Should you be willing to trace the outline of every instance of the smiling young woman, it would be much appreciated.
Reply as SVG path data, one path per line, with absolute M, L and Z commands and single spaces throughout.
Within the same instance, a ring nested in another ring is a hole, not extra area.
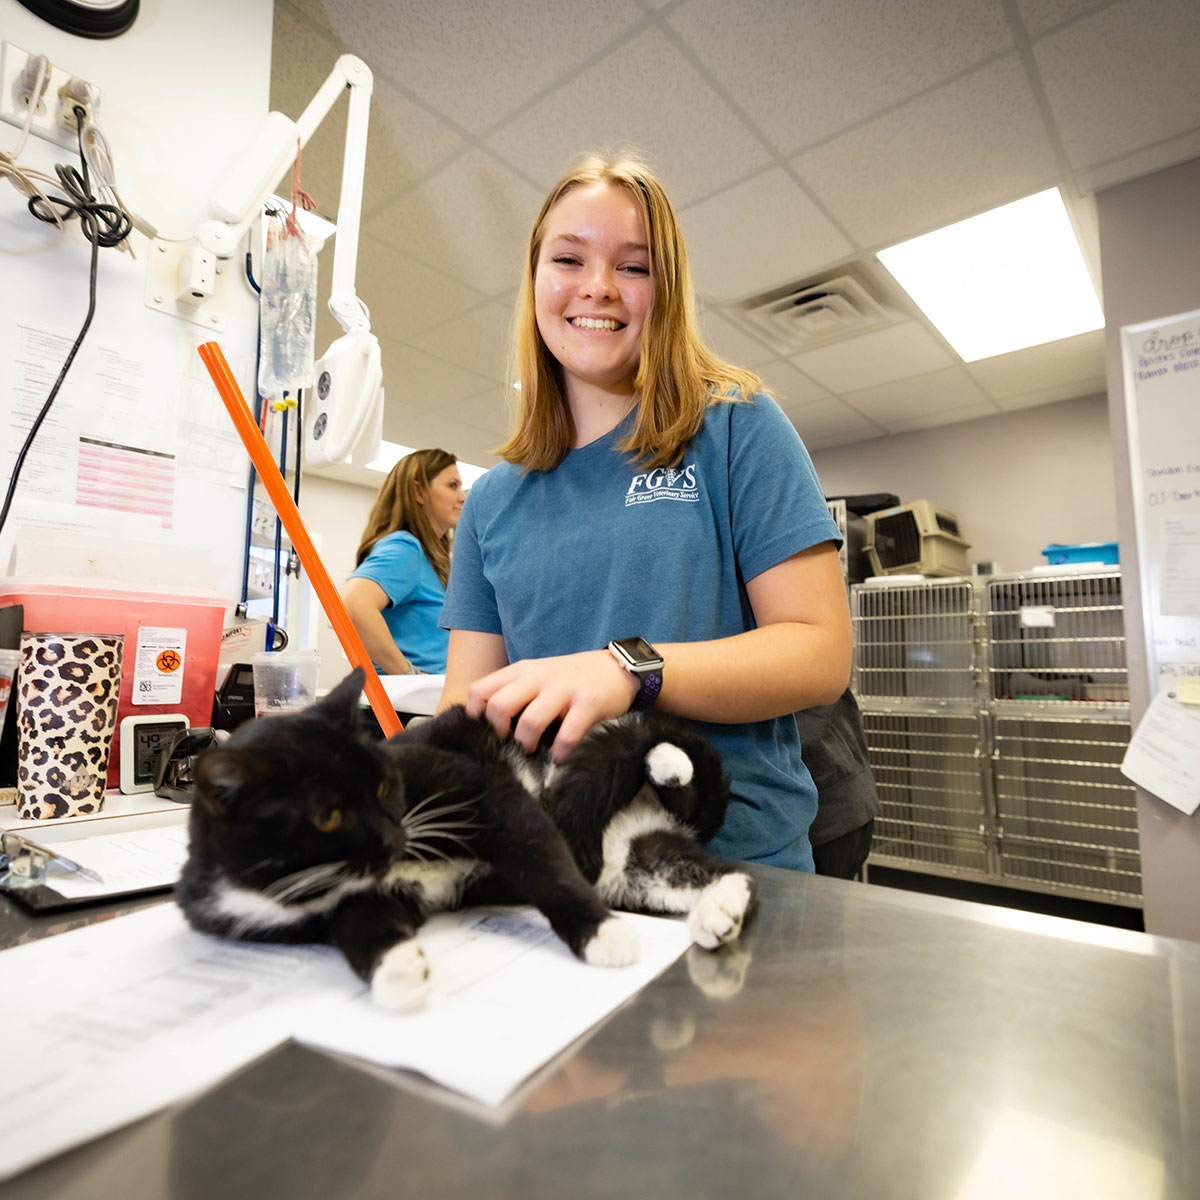
M 640 162 L 593 157 L 564 176 L 546 198 L 531 233 L 515 323 L 513 363 L 521 389 L 515 429 L 498 454 L 505 460 L 474 485 L 460 521 L 441 625 L 451 632 L 443 708 L 459 701 L 529 751 L 552 722 L 561 721 L 551 752 L 563 759 L 593 723 L 651 703 L 697 724 L 723 754 L 735 799 L 711 848 L 720 855 L 812 871 L 807 831 L 816 808 L 816 792 L 801 759 L 793 711 L 837 699 L 848 680 L 851 638 L 836 532 L 809 458 L 795 430 L 754 374 L 714 356 L 698 335 L 686 251 L 674 211 L 659 181 Z

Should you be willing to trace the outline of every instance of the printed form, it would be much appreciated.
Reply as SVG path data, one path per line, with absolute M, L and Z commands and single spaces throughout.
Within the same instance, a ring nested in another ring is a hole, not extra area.
M 425 1008 L 397 1019 L 364 995 L 345 1001 L 331 1020 L 329 1011 L 317 1013 L 295 1031 L 299 1042 L 395 1068 L 414 1069 L 445 1086 L 490 1106 L 501 1103 L 533 1072 L 637 992 L 683 954 L 692 941 L 684 921 L 620 913 L 620 917 L 634 925 L 639 939 L 640 960 L 622 969 L 583 965 L 551 930 L 544 916 L 532 908 L 496 908 L 438 915 L 421 929 L 420 940 L 430 964 L 431 992 Z
M 5 951 L 0 956 L 0 981 L 5 995 L 6 1063 L 0 1086 L 0 1178 L 8 1178 L 47 1158 L 198 1093 L 290 1038 L 389 1067 L 409 1068 L 487 1104 L 498 1104 L 540 1067 L 642 988 L 686 951 L 691 939 L 682 920 L 621 915 L 636 926 L 642 955 L 636 964 L 616 969 L 584 965 L 553 935 L 541 914 L 530 908 L 488 908 L 441 915 L 421 929 L 420 940 L 430 961 L 432 993 L 423 1011 L 398 1015 L 377 1007 L 338 953 L 328 948 L 236 944 L 194 933 L 172 903 Z

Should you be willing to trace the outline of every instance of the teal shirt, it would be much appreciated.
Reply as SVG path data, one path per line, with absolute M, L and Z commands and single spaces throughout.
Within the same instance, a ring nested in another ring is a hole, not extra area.
M 472 486 L 458 526 L 450 580 L 441 620 L 443 627 L 503 634 L 509 661 L 602 648 L 613 638 L 641 635 L 652 642 L 693 642 L 728 637 L 756 627 L 744 583 L 806 548 L 827 541 L 841 544 L 809 457 L 795 429 L 772 399 L 759 394 L 752 403 L 714 403 L 677 468 L 646 471 L 615 448 L 631 428 L 632 414 L 616 431 L 570 453 L 554 471 L 523 473 L 508 463 L 495 467 Z M 795 720 L 790 714 L 774 720 L 734 725 L 693 722 L 721 751 L 736 799 L 710 848 L 721 856 L 813 871 L 808 829 L 816 810 L 816 791 L 802 758 Z
M 368 556 L 349 578 L 368 578 L 383 590 L 389 601 L 382 613 L 393 640 L 407 659 L 423 672 L 442 675 L 446 668 L 448 633 L 438 624 L 445 593 L 441 581 L 414 534 L 405 531 L 388 534 L 377 542 Z

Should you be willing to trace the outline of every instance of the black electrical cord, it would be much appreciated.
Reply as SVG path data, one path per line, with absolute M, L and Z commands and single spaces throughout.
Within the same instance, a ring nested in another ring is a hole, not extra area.
M 87 112 L 78 104 L 73 110 L 77 123 L 77 138 L 82 174 L 71 166 L 56 165 L 56 172 L 68 198 L 41 196 L 31 198 L 28 207 L 36 218 L 48 223 L 57 223 L 56 215 L 43 206 L 52 205 L 59 210 L 57 218 L 78 217 L 81 229 L 91 246 L 89 281 L 89 305 L 86 317 L 51 390 L 33 423 L 17 456 L 0 513 L 0 532 L 7 521 L 20 474 L 31 446 L 61 387 L 93 319 L 96 306 L 96 286 L 99 248 L 117 246 L 133 229 L 129 218 L 122 210 L 100 202 L 91 192 L 88 168 L 82 145 L 82 129 Z

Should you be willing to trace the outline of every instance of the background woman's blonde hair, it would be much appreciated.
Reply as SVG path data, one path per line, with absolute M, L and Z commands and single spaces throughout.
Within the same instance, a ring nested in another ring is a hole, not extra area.
M 450 536 L 448 532 L 439 537 L 435 532 L 424 507 L 416 501 L 418 488 L 428 490 L 433 479 L 448 467 L 458 463 L 454 455 L 442 449 L 433 448 L 414 451 L 397 462 L 381 487 L 368 519 L 356 556 L 356 568 L 363 562 L 380 539 L 393 532 L 408 531 L 416 537 L 444 586 L 448 579 L 450 560 Z
M 601 182 L 628 190 L 640 205 L 647 234 L 654 299 L 643 328 L 639 366 L 634 383 L 638 406 L 635 428 L 620 447 L 645 466 L 677 465 L 687 442 L 699 431 L 708 405 L 717 400 L 742 400 L 764 386 L 756 374 L 723 361 L 705 346 L 696 326 L 694 297 L 685 245 L 674 210 L 660 182 L 646 165 L 631 156 L 590 155 L 564 175 L 548 194 L 531 231 L 514 323 L 510 382 L 520 385 L 516 429 L 495 454 L 528 470 L 551 470 L 559 464 L 574 443 L 575 428 L 566 400 L 560 367 L 542 340 L 536 321 L 534 284 L 548 213 L 561 198 L 577 187 Z

